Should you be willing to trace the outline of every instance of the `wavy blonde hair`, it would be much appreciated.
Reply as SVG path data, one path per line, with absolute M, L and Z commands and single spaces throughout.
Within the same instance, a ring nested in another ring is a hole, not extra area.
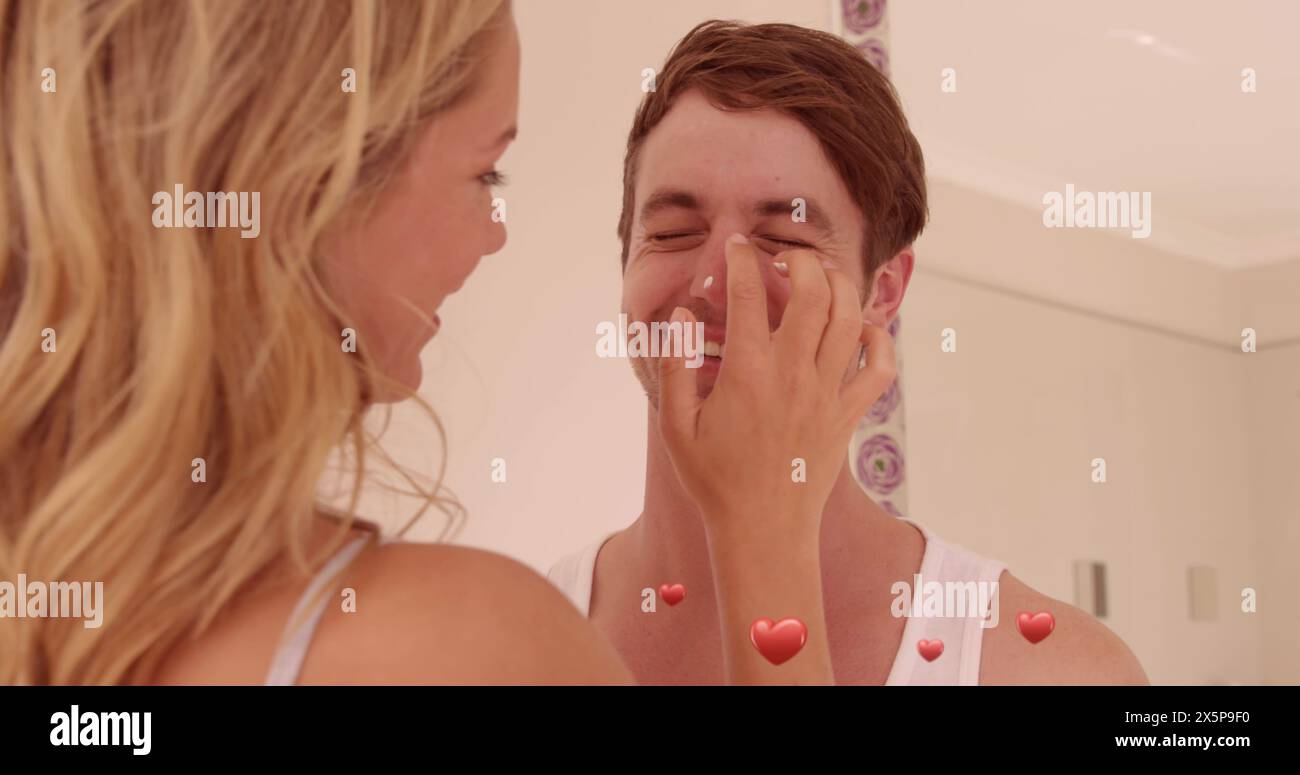
M 204 632 L 233 601 L 272 568 L 295 567 L 304 574 L 337 548 L 354 522 L 370 449 L 391 462 L 361 421 L 376 389 L 398 390 L 363 352 L 342 353 L 340 334 L 345 317 L 322 280 L 318 244 L 344 213 L 365 208 L 406 161 L 423 125 L 472 89 L 496 19 L 503 17 L 508 0 L 224 0 L 216 3 L 127 0 L 57 3 L 0 0 L 0 109 L 4 166 L 0 217 L 0 580 L 104 581 L 104 623 L 91 630 L 79 619 L 0 619 L 0 679 L 7 683 L 147 683 L 177 643 Z M 188 191 L 260 191 L 262 233 L 242 240 L 237 229 L 155 229 L 150 218 L 152 194 L 179 183 Z M 319 482 L 332 454 L 343 450 L 352 480 L 351 499 L 330 546 L 309 557 L 306 538 L 319 505 Z M 405 477 L 429 505 L 446 505 L 440 473 L 431 489 Z M 195 458 L 206 460 L 206 483 L 190 478 Z M 355 70 L 356 93 L 342 90 L 344 68 Z

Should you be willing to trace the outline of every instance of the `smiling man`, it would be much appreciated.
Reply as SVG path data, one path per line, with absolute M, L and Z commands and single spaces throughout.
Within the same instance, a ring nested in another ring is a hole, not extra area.
M 677 305 L 688 308 L 705 327 L 705 364 L 696 372 L 700 396 L 708 396 L 725 361 L 726 277 L 724 243 L 733 232 L 744 235 L 768 257 L 762 262 L 770 330 L 779 324 L 791 291 L 779 254 L 795 247 L 812 251 L 857 281 L 865 319 L 883 328 L 898 314 L 914 265 L 913 245 L 927 216 L 923 158 L 890 84 L 852 46 L 829 34 L 788 25 L 748 25 L 714 21 L 697 26 L 673 51 L 634 119 L 625 160 L 623 208 L 618 230 L 623 246 L 623 310 L 632 321 L 667 321 Z M 837 684 L 1147 683 L 1141 667 L 1122 641 L 1088 614 L 1027 587 L 999 563 L 942 540 L 915 522 L 893 517 L 868 498 L 850 474 L 847 455 L 822 517 L 821 560 L 826 621 Z M 643 511 L 633 524 L 558 562 L 547 575 L 611 640 L 640 683 L 722 683 L 721 632 L 705 534 L 698 512 L 677 479 L 658 429 L 658 372 L 653 361 L 631 360 L 648 398 L 647 466 Z M 980 609 L 898 605 L 899 585 L 915 581 L 983 590 L 995 597 Z M 642 611 L 642 589 L 669 590 L 653 615 Z

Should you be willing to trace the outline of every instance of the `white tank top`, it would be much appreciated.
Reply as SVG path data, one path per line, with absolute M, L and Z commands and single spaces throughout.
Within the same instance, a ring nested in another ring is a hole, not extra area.
M 977 616 L 958 617 L 909 616 L 886 685 L 978 685 L 983 631 L 982 619 Z M 977 555 L 958 545 L 941 540 L 917 522 L 904 519 L 919 530 L 925 538 L 925 547 L 919 573 L 923 587 L 933 582 L 997 582 L 1006 567 L 1004 563 Z M 551 567 L 547 574 L 548 580 L 562 591 L 584 616 L 588 616 L 597 555 L 604 543 L 618 531 L 607 535 L 580 551 L 565 557 Z M 943 652 L 931 662 L 921 656 L 919 642 L 924 641 L 942 641 Z M 905 579 L 910 588 L 915 579 Z
M 334 575 L 359 555 L 373 538 L 369 536 L 360 536 L 348 543 L 321 567 L 300 597 L 287 622 L 264 681 L 264 685 L 292 685 L 296 683 L 315 632 L 327 608 L 337 598 L 317 595 Z M 377 543 L 387 543 L 382 538 Z

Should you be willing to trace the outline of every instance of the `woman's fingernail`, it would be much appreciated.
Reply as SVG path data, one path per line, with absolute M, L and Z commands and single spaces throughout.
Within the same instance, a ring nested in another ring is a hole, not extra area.
M 782 262 L 773 262 L 773 266 L 778 274 L 784 277 L 789 277 L 789 268 L 787 262 L 780 261 Z
M 711 287 L 714 281 L 714 277 L 711 275 L 706 277 L 703 283 L 703 289 L 707 289 Z
M 732 242 L 740 244 L 748 244 L 749 240 L 742 234 L 738 233 L 734 233 L 728 238 L 728 242 Z

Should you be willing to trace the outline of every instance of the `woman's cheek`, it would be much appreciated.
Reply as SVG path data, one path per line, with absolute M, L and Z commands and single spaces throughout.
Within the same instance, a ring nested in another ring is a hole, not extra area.
M 489 232 L 487 248 L 484 250 L 482 255 L 489 255 L 497 252 L 504 248 L 507 242 L 508 234 L 505 220 L 499 222 L 493 221 L 488 222 Z
M 473 242 L 477 249 L 479 257 L 497 252 L 505 246 L 507 234 L 506 225 L 508 218 L 508 204 L 505 197 L 478 182 L 477 195 L 472 198 L 471 209 L 464 213 L 462 223 L 466 225 L 467 233 L 475 235 Z

